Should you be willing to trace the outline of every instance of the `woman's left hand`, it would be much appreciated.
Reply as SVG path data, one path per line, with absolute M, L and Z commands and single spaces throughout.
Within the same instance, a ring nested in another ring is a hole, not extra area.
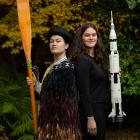
M 88 117 L 87 122 L 87 129 L 88 133 L 90 133 L 92 135 L 96 135 L 97 133 L 97 128 L 96 123 L 94 119 L 94 117 Z

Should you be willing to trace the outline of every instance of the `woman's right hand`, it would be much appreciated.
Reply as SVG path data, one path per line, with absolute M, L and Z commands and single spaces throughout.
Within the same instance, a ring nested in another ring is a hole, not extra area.
M 32 81 L 28 76 L 26 77 L 27 85 L 31 85 L 32 83 Z M 33 84 L 35 85 L 36 78 L 34 72 L 33 75 Z
M 36 93 L 40 94 L 41 88 L 41 84 L 37 79 L 34 73 L 33 74 L 33 82 L 27 75 L 26 80 L 28 86 L 29 86 L 33 83 Z
M 32 84 L 32 79 L 31 81 L 27 75 L 26 79 L 27 83 L 28 86 Z

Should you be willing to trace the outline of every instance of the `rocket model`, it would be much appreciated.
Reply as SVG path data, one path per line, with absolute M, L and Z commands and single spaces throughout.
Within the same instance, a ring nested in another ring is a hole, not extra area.
M 119 54 L 117 48 L 117 39 L 115 31 L 115 29 L 113 21 L 112 10 L 111 12 L 111 28 L 109 37 L 110 41 L 110 50 L 111 52 L 109 56 L 110 72 L 111 88 L 111 96 L 112 110 L 110 114 L 109 113 L 109 118 L 111 117 L 113 122 L 121 122 L 123 121 L 123 117 L 127 115 L 122 111 L 122 107 L 121 102 L 122 104 L 121 92 L 120 75 L 119 57 Z

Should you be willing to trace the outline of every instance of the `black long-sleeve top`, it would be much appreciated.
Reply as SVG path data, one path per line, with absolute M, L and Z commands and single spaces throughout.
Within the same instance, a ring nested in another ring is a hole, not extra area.
M 102 69 L 95 61 L 94 58 L 91 57 L 86 54 L 81 54 L 77 59 L 75 65 L 76 73 L 77 83 L 81 100 L 82 112 L 83 110 L 86 114 L 86 116 L 92 116 L 93 114 L 92 105 L 93 107 L 94 103 L 98 103 L 105 102 L 107 97 L 107 75 Z

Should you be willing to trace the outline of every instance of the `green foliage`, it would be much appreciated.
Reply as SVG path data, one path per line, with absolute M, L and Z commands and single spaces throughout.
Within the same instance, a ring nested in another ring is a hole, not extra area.
M 39 39 L 38 48 L 47 43 L 46 37 L 47 31 L 51 28 L 55 26 L 62 26 L 74 33 L 79 26 L 85 22 L 89 21 L 94 23 L 100 31 L 104 43 L 106 47 L 107 52 L 110 53 L 109 46 L 110 19 L 110 11 L 113 11 L 115 27 L 118 39 L 118 48 L 120 55 L 120 61 L 121 69 L 122 77 L 121 75 L 122 87 L 122 92 L 125 94 L 140 94 L 139 85 L 139 72 L 140 68 L 139 63 L 140 58 L 139 53 L 139 47 L 140 43 L 139 39 L 140 33 L 140 20 L 139 22 L 140 15 L 138 12 L 140 8 L 140 0 L 124 0 L 126 1 L 118 0 L 119 1 L 113 0 L 98 0 L 97 2 L 92 0 L 77 0 L 76 2 L 73 0 L 35 0 L 30 2 L 31 15 L 32 27 L 32 35 L 33 39 L 32 46 L 34 47 Z M 5 48 L 11 48 L 11 53 L 19 53 L 22 49 L 20 36 L 19 31 L 17 14 L 16 1 L 5 0 L 0 2 L 0 6 L 5 8 L 7 10 L 0 11 L 4 13 L 3 15 L 0 15 L 0 43 L 1 43 L 0 47 Z
M 0 77 L 0 132 L 1 132 L 0 136 L 6 137 L 10 140 L 14 139 L 15 140 L 27 140 L 33 139 L 33 126 L 32 115 L 31 110 L 30 99 L 27 87 L 25 86 L 26 84 L 24 81 L 23 76 L 19 75 L 18 76 L 18 80 L 16 81 L 12 80 L 8 75 L 3 72 L 1 72 Z
M 120 60 L 122 71 L 122 85 L 123 93 L 131 95 L 132 94 L 136 94 L 140 95 L 140 85 L 139 87 L 140 80 L 140 76 L 139 74 L 140 70 L 139 59 L 140 61 L 140 56 L 139 51 L 140 53 L 140 48 L 138 47 L 140 44 L 140 40 L 139 42 L 138 36 L 140 33 L 138 25 L 140 25 L 140 22 L 136 24 L 135 25 L 135 20 L 138 20 L 139 16 L 138 16 L 131 14 L 122 22 L 119 23 L 123 26 L 118 30 L 123 34 L 120 34 L 118 40 L 119 45 L 118 48 L 120 48 Z M 126 28 L 121 28 L 124 27 Z
M 127 3 L 129 8 L 132 9 L 134 9 L 136 6 L 136 1 L 134 0 L 126 0 Z

